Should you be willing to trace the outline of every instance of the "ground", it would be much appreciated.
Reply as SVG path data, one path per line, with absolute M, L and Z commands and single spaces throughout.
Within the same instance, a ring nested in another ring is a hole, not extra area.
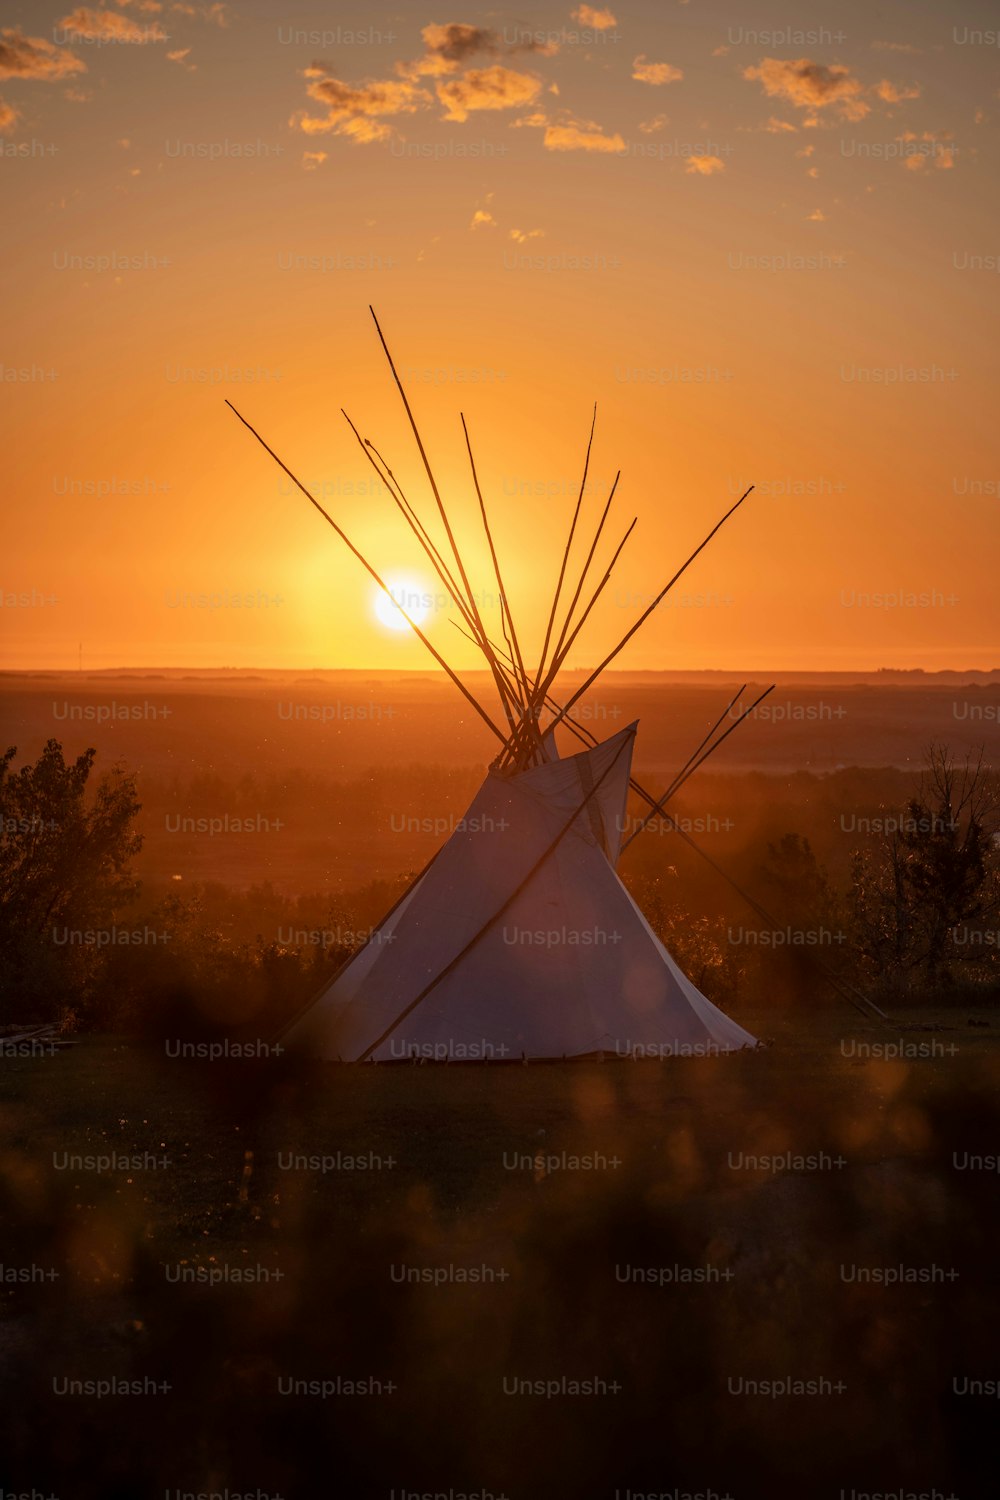
M 171 1057 L 166 1046 L 90 1037 L 56 1054 L 0 1060 L 0 1309 L 0 1479 L 7 1487 L 83 1497 L 214 1491 L 274 1496 L 448 1494 L 585 1496 L 642 1494 L 825 1495 L 908 1490 L 971 1498 L 993 1492 L 980 1438 L 995 1404 L 975 1383 L 996 1381 L 995 1225 L 1000 1141 L 1000 1015 L 995 1011 L 919 1010 L 878 1026 L 848 1008 L 738 1013 L 768 1047 L 732 1057 L 524 1066 L 292 1067 L 287 1057 L 214 1061 Z M 76 1391 L 73 1381 L 137 1381 L 137 1393 Z

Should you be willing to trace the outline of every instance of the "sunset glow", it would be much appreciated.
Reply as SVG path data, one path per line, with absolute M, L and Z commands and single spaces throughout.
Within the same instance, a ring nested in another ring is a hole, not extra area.
M 410 6 L 392 14 L 307 3 L 289 17 L 266 5 L 150 3 L 68 12 L 47 3 L 8 8 L 0 55 L 6 285 L 2 396 L 9 433 L 3 589 L 7 665 L 125 665 L 396 666 L 411 647 L 370 622 L 369 579 L 223 404 L 230 398 L 379 568 L 421 559 L 339 409 L 378 447 L 441 544 L 431 491 L 367 310 L 374 304 L 483 594 L 494 592 L 458 412 L 465 412 L 483 489 L 527 638 L 539 644 L 575 498 L 593 403 L 598 406 L 585 535 L 622 467 L 607 539 L 640 518 L 611 585 L 573 652 L 578 665 L 599 657 L 748 482 L 758 486 L 750 505 L 630 645 L 623 667 L 991 667 L 997 648 L 995 560 L 998 497 L 990 390 L 996 367 L 991 193 L 997 122 L 995 51 L 976 41 L 990 8 L 877 16 L 856 6 L 833 21 L 796 12 L 758 32 L 735 10 L 546 8 L 527 24 L 505 13 L 444 24 Z M 440 610 L 428 629 L 459 668 L 475 660 Z M 412 665 L 437 670 L 414 641 Z

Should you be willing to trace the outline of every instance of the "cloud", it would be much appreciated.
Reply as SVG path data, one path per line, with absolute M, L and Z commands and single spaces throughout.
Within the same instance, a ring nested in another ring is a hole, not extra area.
M 764 131 L 770 133 L 796 133 L 798 128 L 794 123 L 780 120 L 777 117 L 771 116 L 763 127 Z
M 399 62 L 394 65 L 394 71 L 402 77 L 414 80 L 424 77 L 446 77 L 455 75 L 463 64 L 472 57 L 481 54 L 495 55 L 504 50 L 496 31 L 462 23 L 451 23 L 444 25 L 433 23 L 422 29 L 421 34 L 427 50 L 424 56 L 411 62 Z M 532 52 L 551 56 L 559 50 L 557 43 L 537 40 L 530 37 L 523 42 L 514 43 L 506 49 L 508 53 Z
M 919 134 L 911 130 L 902 133 L 895 138 L 905 143 L 924 142 L 924 149 L 916 149 L 904 157 L 902 163 L 904 169 L 914 172 L 921 172 L 931 165 L 937 170 L 951 170 L 954 166 L 957 147 L 941 144 L 953 138 L 951 132 L 944 132 L 940 135 L 932 131 L 924 131 Z
M 742 76 L 748 80 L 759 80 L 768 96 L 783 99 L 800 109 L 808 110 L 814 122 L 818 111 L 828 109 L 845 119 L 856 121 L 864 118 L 871 110 L 863 98 L 863 86 L 846 65 L 824 65 L 801 59 L 764 58 L 758 65 L 745 68 Z
M 879 98 L 888 103 L 898 103 L 918 98 L 921 92 L 918 85 L 911 88 L 899 87 L 886 80 L 882 80 L 876 87 L 875 92 Z
M 797 158 L 807 158 L 812 156 L 815 152 L 816 148 L 815 143 L 811 143 L 804 146 L 799 150 L 794 153 Z
M 199 5 L 188 3 L 188 0 L 174 0 L 170 7 L 172 12 L 195 18 L 204 20 L 223 28 L 227 27 L 229 23 L 228 8 L 223 0 L 214 0 L 214 3 Z
M 513 54 L 521 52 L 534 53 L 544 56 L 553 56 L 559 53 L 560 47 L 559 43 L 553 40 L 540 40 L 529 36 L 523 41 L 512 43 L 508 49 L 509 53 Z
M 57 29 L 62 33 L 92 40 L 138 45 L 167 40 L 167 35 L 157 22 L 140 24 L 130 18 L 108 10 L 93 10 L 80 6 L 57 23 Z
M 393 133 L 392 128 L 377 117 L 413 113 L 431 103 L 431 94 L 411 83 L 397 80 L 368 80 L 356 86 L 327 75 L 317 78 L 320 69 L 315 66 L 304 71 L 311 80 L 307 88 L 308 96 L 327 107 L 326 116 L 312 116 L 301 112 L 290 122 L 307 134 L 333 133 L 347 136 L 359 144 L 388 139 Z
M 513 121 L 513 126 L 539 128 L 544 130 L 543 144 L 548 150 L 557 151 L 581 150 L 606 154 L 619 154 L 627 149 L 625 141 L 620 134 L 606 135 L 602 127 L 597 122 L 578 120 L 565 110 L 557 120 L 553 120 L 543 112 L 538 111 Z
M 317 169 L 322 163 L 328 159 L 328 154 L 323 151 L 304 151 L 302 159 L 302 165 L 304 170 L 313 171 Z
M 632 75 L 633 79 L 653 85 L 661 85 L 682 79 L 684 75 L 682 70 L 667 63 L 655 63 L 647 62 L 644 53 L 634 58 Z
M 464 122 L 472 111 L 509 109 L 534 102 L 542 88 L 541 81 L 531 75 L 517 72 L 498 64 L 485 69 L 471 70 L 453 81 L 436 84 L 437 97 L 445 107 L 444 119 L 459 122 Z
M 463 124 L 474 112 L 520 110 L 537 103 L 546 81 L 533 73 L 518 71 L 497 61 L 481 68 L 463 68 L 464 61 L 479 54 L 504 54 L 532 49 L 533 44 L 505 46 L 494 31 L 462 23 L 425 25 L 421 33 L 427 52 L 419 59 L 394 63 L 392 77 L 351 83 L 332 76 L 325 64 L 316 62 L 302 70 L 308 96 L 326 107 L 324 112 L 313 113 L 307 108 L 297 111 L 288 123 L 308 135 L 334 133 L 361 143 L 386 140 L 398 133 L 391 118 L 432 109 L 436 100 L 443 110 L 440 119 Z M 513 120 L 514 125 L 530 123 L 542 126 L 548 123 L 547 115 L 528 116 Z
M 27 80 L 53 81 L 86 71 L 86 64 L 64 47 L 58 47 L 43 38 L 26 37 L 17 28 L 5 28 L 0 34 L 0 78 L 17 78 Z
M 577 150 L 605 154 L 617 154 L 626 150 L 626 143 L 620 134 L 605 135 L 602 127 L 595 122 L 569 120 L 556 123 L 546 122 L 543 144 L 549 151 L 568 151 Z
M 819 168 L 814 166 L 807 169 L 806 174 L 809 178 L 815 179 L 820 175 Z
M 20 112 L 0 98 L 0 134 L 6 134 L 11 132 L 20 116 Z
M 187 61 L 190 55 L 191 47 L 169 51 L 166 55 L 168 60 L 178 63 L 188 71 L 196 71 L 198 66 Z
M 459 64 L 443 56 L 439 53 L 432 52 L 411 62 L 401 61 L 394 64 L 394 70 L 399 76 L 411 80 L 416 80 L 426 77 L 445 77 L 453 75 L 459 71 Z
M 421 34 L 429 51 L 457 64 L 480 52 L 496 52 L 498 48 L 496 32 L 463 23 L 451 23 L 446 25 L 431 24 L 423 28 Z
M 652 134 L 656 133 L 664 127 L 668 123 L 668 117 L 664 114 L 660 114 L 647 121 L 639 122 L 638 127 L 639 131 L 644 134 Z
M 362 116 L 348 119 L 336 127 L 336 133 L 346 136 L 357 144 L 368 144 L 389 140 L 395 133 L 393 127 L 383 122 Z
M 500 227 L 498 221 L 488 206 L 492 204 L 496 193 L 489 191 L 483 201 L 486 206 L 476 207 L 469 225 L 471 231 L 483 228 L 495 229 Z M 524 231 L 518 228 L 512 228 L 507 231 L 508 237 L 518 243 L 522 243 L 528 240 L 545 236 L 545 231 L 541 229 L 535 229 Z
M 685 172 L 689 174 L 708 176 L 723 172 L 726 164 L 718 156 L 708 155 L 693 155 L 686 160 Z
M 614 14 L 609 10 L 598 10 L 582 2 L 575 11 L 571 12 L 571 18 L 583 26 L 599 31 L 611 29 L 617 25 L 617 20 Z
M 462 23 L 451 23 L 444 25 L 433 23 L 423 27 L 421 34 L 427 50 L 425 56 L 412 62 L 400 62 L 395 65 L 395 71 L 401 76 L 412 79 L 452 75 L 459 71 L 460 65 L 474 55 L 481 53 L 495 54 L 500 50 L 498 38 L 494 31 Z
M 731 46 L 723 44 L 713 49 L 711 56 L 722 56 L 727 55 L 731 50 Z
M 152 14 L 158 13 L 163 10 L 162 0 L 115 0 L 122 9 L 131 7 L 141 12 Z
M 807 221 L 818 222 L 825 222 L 827 217 L 821 209 L 817 208 L 810 214 L 806 216 Z
M 324 76 L 321 80 L 311 83 L 307 91 L 310 96 L 328 105 L 334 122 L 340 118 L 355 114 L 367 116 L 390 115 L 415 112 L 429 97 L 425 90 L 415 88 L 410 84 L 393 80 L 370 80 L 358 85 L 349 84 L 330 76 Z

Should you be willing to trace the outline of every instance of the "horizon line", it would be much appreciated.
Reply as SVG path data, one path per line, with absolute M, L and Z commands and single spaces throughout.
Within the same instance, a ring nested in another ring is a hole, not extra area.
M 252 673 L 326 675 L 357 674 L 448 678 L 447 674 L 432 665 L 426 667 L 348 666 L 268 666 L 256 664 L 236 665 L 229 663 L 203 665 L 182 662 L 171 665 L 157 664 L 90 666 L 61 664 L 53 666 L 0 666 L 0 676 L 54 674 L 77 676 L 119 673 Z M 655 676 L 759 673 L 765 675 L 781 674 L 862 675 L 895 674 L 988 674 L 1000 671 L 1000 661 L 994 666 L 868 666 L 854 665 L 845 667 L 760 665 L 641 668 L 607 668 L 601 676 Z M 594 670 L 591 666 L 564 667 L 561 676 L 586 675 Z M 462 669 L 464 675 L 490 675 L 487 666 Z

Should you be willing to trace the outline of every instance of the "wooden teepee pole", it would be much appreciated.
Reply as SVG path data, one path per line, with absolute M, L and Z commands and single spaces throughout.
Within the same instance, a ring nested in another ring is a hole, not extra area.
M 560 653 L 554 657 L 542 687 L 543 693 L 547 691 L 555 679 L 575 641 L 594 607 L 607 585 L 617 561 L 637 522 L 635 517 L 624 535 L 579 620 L 564 644 Z
M 660 799 L 655 798 L 633 776 L 629 777 L 629 786 L 655 813 L 662 808 L 686 780 L 723 741 L 725 734 L 697 761 L 698 749 L 690 756 L 679 774 L 674 779 L 667 791 Z M 578 740 L 592 747 L 600 743 L 592 731 L 561 709 L 559 703 L 547 692 L 543 703 L 554 713 L 560 714 L 567 728 Z M 737 727 L 767 694 L 765 693 L 737 720 L 727 734 Z M 701 743 L 699 750 L 705 745 L 707 737 Z M 767 692 L 773 691 L 773 684 Z M 723 714 L 716 723 L 721 722 Z
M 468 622 L 473 625 L 472 617 L 461 590 L 436 547 L 388 465 L 371 442 L 362 438 L 347 412 L 342 407 L 342 414 L 369 463 L 373 468 L 421 544 L 446 588 Z
M 725 523 L 745 501 L 753 489 L 752 484 L 721 518 L 621 639 L 618 644 L 593 671 L 570 698 L 549 729 L 553 728 L 573 705 L 590 687 L 597 678 L 624 648 L 649 616 L 655 610 L 695 559 L 708 544 Z
M 555 591 L 549 615 L 535 682 L 542 680 L 550 638 L 571 548 L 584 494 L 596 421 L 596 412 L 597 408 L 595 402 L 580 488 L 573 514 L 568 538 L 563 554 Z
M 384 581 L 342 529 L 258 432 L 227 398 L 226 403 L 243 424 L 323 517 L 386 595 L 392 599 L 392 594 Z M 509 736 L 504 734 L 417 625 L 396 601 L 392 600 L 406 620 L 415 634 L 497 738 L 506 746 Z
M 635 517 L 621 540 L 579 621 L 563 648 L 561 655 L 555 655 L 544 678 L 536 678 L 530 701 L 533 722 L 537 725 L 544 706 L 549 688 L 556 677 L 579 632 L 607 584 L 620 554 L 637 522 Z M 501 761 L 505 764 L 519 763 L 519 749 L 517 741 L 512 741 Z M 548 729 L 554 728 L 555 721 Z M 536 731 L 541 739 L 541 731 Z
M 413 432 L 435 501 L 471 607 L 475 613 L 475 600 L 440 493 L 435 477 L 408 399 L 374 310 L 370 305 L 370 311 L 384 352 Z
M 514 733 L 516 721 L 511 705 L 520 713 L 520 705 L 510 692 L 508 685 L 498 672 L 490 650 L 482 645 L 479 636 L 482 626 L 478 616 L 473 616 L 458 585 L 429 534 L 389 468 L 372 443 L 363 439 L 346 411 L 342 409 L 342 414 L 368 460 L 389 492 L 401 513 L 420 543 L 438 575 L 472 629 L 476 643 L 483 650 L 492 671 L 507 719 L 510 733 Z
M 705 741 L 677 774 L 640 824 L 629 836 L 620 847 L 622 853 L 631 842 L 663 809 L 666 804 L 676 793 L 686 781 L 721 745 L 774 689 L 772 683 L 755 701 L 750 707 L 743 712 L 721 736 L 702 751 Z
M 605 524 L 621 475 L 620 469 L 615 477 L 609 496 L 597 527 L 575 591 L 566 614 L 553 654 L 553 661 L 560 657 L 566 634 L 571 625 L 572 617 L 578 601 Z
M 482 651 L 483 645 L 476 632 L 476 624 L 464 603 L 460 590 L 437 547 L 412 504 L 407 498 L 395 475 L 378 449 L 369 439 L 363 439 L 363 448 L 371 463 L 373 454 L 381 469 L 376 468 L 384 482 L 388 479 L 387 488 L 398 497 L 398 501 L 405 509 L 406 517 L 412 529 L 418 529 L 425 548 L 431 552 L 449 592 L 473 630 L 472 640 Z M 515 687 L 511 697 L 517 701 L 519 712 L 522 707 L 515 677 Z M 357 437 L 357 431 L 348 417 L 347 419 Z M 492 652 L 492 644 L 487 640 L 487 644 Z
M 371 305 L 370 311 L 391 372 L 405 409 L 437 506 L 466 594 L 468 603 L 477 622 L 477 634 L 483 643 L 482 647 L 499 688 L 500 676 L 490 660 L 490 651 L 487 643 L 488 638 L 478 607 L 435 477 L 404 387 L 396 368 L 374 309 Z
M 459 413 L 465 439 L 473 482 L 478 501 L 485 534 L 488 544 L 498 588 L 502 626 L 505 637 L 512 650 L 515 667 L 515 680 L 518 684 L 520 704 L 523 709 L 525 699 L 524 686 L 526 675 L 521 651 L 506 590 L 481 488 L 464 413 Z

